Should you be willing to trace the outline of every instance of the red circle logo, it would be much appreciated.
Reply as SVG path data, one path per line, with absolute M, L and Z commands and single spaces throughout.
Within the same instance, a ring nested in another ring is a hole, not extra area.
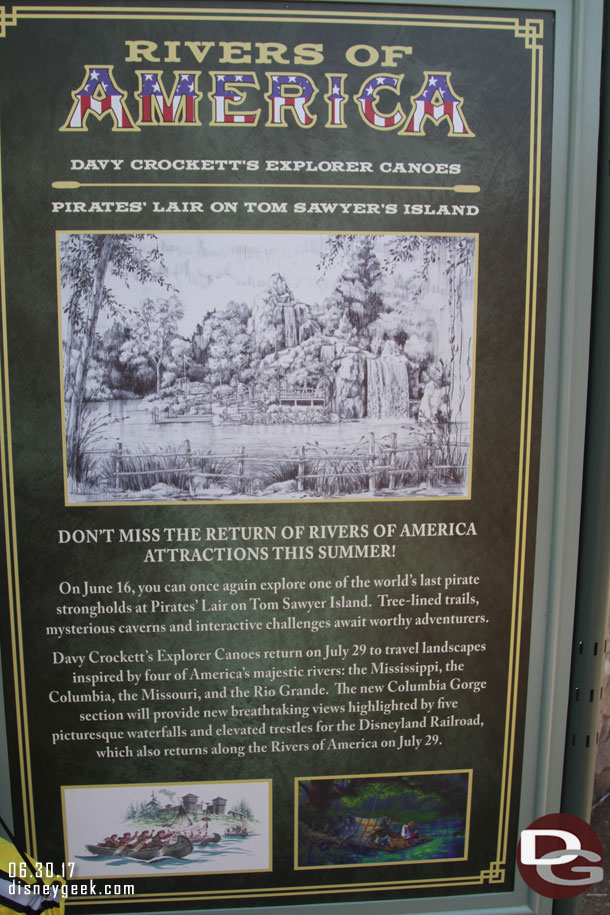
M 549 814 L 538 819 L 522 832 L 517 852 L 517 864 L 522 877 L 529 887 L 541 895 L 553 899 L 564 899 L 573 897 L 585 891 L 590 885 L 603 880 L 602 859 L 602 844 L 595 830 L 583 820 L 571 814 Z

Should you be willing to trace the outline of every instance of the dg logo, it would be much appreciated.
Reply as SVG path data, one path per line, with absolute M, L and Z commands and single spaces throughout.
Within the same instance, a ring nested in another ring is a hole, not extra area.
M 570 898 L 583 892 L 592 884 L 603 880 L 602 857 L 602 844 L 595 830 L 583 820 L 571 814 L 552 814 L 541 817 L 522 832 L 517 851 L 517 864 L 522 877 L 529 887 L 541 895 L 553 899 Z

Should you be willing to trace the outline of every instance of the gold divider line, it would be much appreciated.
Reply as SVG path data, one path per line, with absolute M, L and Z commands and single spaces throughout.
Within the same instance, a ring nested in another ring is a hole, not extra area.
M 520 576 L 519 586 L 520 594 L 519 604 L 520 608 L 517 637 L 519 642 L 521 635 L 522 617 L 525 583 L 525 565 L 527 534 L 527 524 L 529 493 L 529 470 L 531 459 L 531 444 L 533 417 L 533 393 L 535 349 L 539 237 L 541 174 L 541 122 L 542 100 L 542 48 L 536 48 L 536 52 L 539 57 L 539 71 L 537 107 L 538 111 L 536 141 L 535 193 L 533 199 L 534 212 L 533 223 L 533 252 L 531 286 L 532 304 L 530 319 L 531 329 L 530 333 L 529 386 L 527 411 L 526 460 L 526 472 L 523 514 L 524 519 Z M 519 665 L 520 659 L 518 654 L 515 672 L 515 687 L 513 719 L 516 720 Z M 514 735 L 511 750 L 511 761 L 514 754 Z M 506 827 L 505 850 L 507 845 L 508 826 Z M 511 786 L 509 783 L 509 801 L 510 799 Z
M 522 592 L 525 531 L 527 520 L 527 496 L 528 482 L 526 478 L 529 463 L 530 449 L 526 437 L 531 431 L 531 422 L 528 418 L 528 406 L 531 402 L 532 377 L 528 379 L 530 356 L 533 349 L 530 337 L 530 326 L 532 302 L 532 256 L 535 252 L 534 231 L 534 191 L 536 154 L 536 125 L 540 118 L 540 111 L 537 107 L 536 86 L 537 79 L 536 52 L 540 49 L 534 48 L 531 64 L 531 92 L 529 190 L 528 201 L 527 261 L 526 274 L 522 403 L 517 502 L 517 519 L 515 535 L 515 554 L 513 578 L 513 600 L 512 604 L 507 691 L 507 716 L 505 726 L 505 742 L 497 854 L 500 861 L 506 861 L 511 793 L 511 775 L 514 759 L 515 726 L 517 689 L 516 684 L 519 665 L 519 640 L 521 632 Z
M 138 19 L 200 21 L 222 19 L 236 20 L 242 22 L 297 22 L 343 24 L 407 25 L 424 27 L 473 28 L 518 31 L 520 21 L 515 18 L 498 18 L 482 16 L 464 17 L 409 13 L 404 14 L 371 12 L 353 13 L 349 16 L 336 10 L 332 11 L 315 10 L 315 15 L 299 14 L 285 10 L 274 11 L 267 9 L 255 14 L 249 9 L 237 9 L 225 10 L 214 8 L 194 12 L 189 8 L 144 8 L 135 11 L 132 7 L 102 7 L 96 8 L 77 6 L 70 7 L 16 6 L 13 13 L 16 25 L 17 17 L 24 19 L 117 19 L 134 20 Z
M 533 397 L 537 296 L 541 178 L 542 106 L 542 74 L 543 52 L 542 48 L 534 48 L 538 71 L 536 104 L 536 131 L 533 141 L 533 152 L 535 156 L 534 176 L 535 186 L 532 192 L 532 204 L 533 208 L 532 221 L 533 240 L 530 283 L 531 299 L 529 346 L 529 377 L 528 400 L 526 412 L 527 424 L 525 466 L 525 487 L 523 507 L 523 532 L 522 536 L 519 587 L 519 613 L 517 621 L 517 643 L 520 643 L 522 625 L 525 582 L 525 568 L 529 495 L 529 471 L 531 460 L 531 442 L 533 418 Z M 516 720 L 518 693 L 518 685 L 520 653 L 517 657 L 514 677 L 515 687 L 513 705 L 513 720 Z M 514 756 L 515 735 L 513 730 L 511 750 L 511 763 Z M 508 825 L 507 823 L 504 847 L 506 852 L 508 836 Z M 509 803 L 512 786 L 509 781 L 508 791 Z
M 66 190 L 85 188 L 282 188 L 295 188 L 299 189 L 316 188 L 331 190 L 338 189 L 365 190 L 411 190 L 434 191 L 449 191 L 457 193 L 480 193 L 480 186 L 476 185 L 434 186 L 408 185 L 367 185 L 345 184 L 279 183 L 217 183 L 147 182 L 113 182 L 83 183 L 76 181 L 53 181 L 51 186 L 55 189 Z
M 14 499 L 14 480 L 11 445 L 11 418 L 10 413 L 6 313 L 3 201 L 0 192 L 0 299 L 2 314 L 3 356 L 3 388 L 0 398 L 0 409 L 3 422 L 6 417 L 6 435 L 2 424 L 2 438 L 1 457 L 6 551 L 8 596 L 13 665 L 13 673 L 21 790 L 24 808 L 25 848 L 36 857 L 33 794 L 30 776 L 30 749 L 27 722 L 27 704 L 25 692 L 25 669 L 19 595 L 17 542 L 16 537 L 16 515 Z M 0 145 L 0 189 L 2 188 L 1 151 Z
M 362 886 L 347 884 L 343 886 L 322 885 L 321 887 L 275 888 L 258 892 L 248 891 L 241 893 L 234 891 L 210 891 L 197 893 L 171 894 L 140 894 L 133 896 L 109 897 L 105 898 L 93 897 L 68 898 L 65 905 L 82 904 L 84 900 L 89 905 L 101 904 L 106 905 L 116 905 L 128 902 L 158 902 L 212 900 L 278 898 L 295 896 L 322 895 L 332 895 L 347 893 L 362 892 Z M 367 888 L 367 892 L 395 892 L 402 889 L 426 888 L 435 881 L 407 881 L 396 885 L 384 885 L 374 884 Z M 446 878 L 442 881 L 437 881 L 437 886 L 481 886 L 485 881 L 482 874 L 480 877 Z

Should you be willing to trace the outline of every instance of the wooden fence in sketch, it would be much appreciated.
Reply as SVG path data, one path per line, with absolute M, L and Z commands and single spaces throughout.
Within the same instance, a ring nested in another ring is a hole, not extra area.
M 179 449 L 160 452 L 127 451 L 120 442 L 113 450 L 88 453 L 98 464 L 97 481 L 100 495 L 118 495 L 146 490 L 159 483 L 171 485 L 187 497 L 204 497 L 210 487 L 223 487 L 231 493 L 264 495 L 264 491 L 308 492 L 325 495 L 359 492 L 391 491 L 408 485 L 453 483 L 461 484 L 467 479 L 470 443 L 461 439 L 455 423 L 452 429 L 439 428 L 423 437 L 419 444 L 399 447 L 396 433 L 377 441 L 374 433 L 369 433 L 368 440 L 351 450 L 335 450 L 303 445 L 290 455 L 251 453 L 243 445 L 234 453 L 194 451 L 187 439 Z

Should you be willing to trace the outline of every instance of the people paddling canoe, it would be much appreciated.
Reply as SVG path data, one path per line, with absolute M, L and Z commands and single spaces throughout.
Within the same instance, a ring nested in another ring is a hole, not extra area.
M 248 831 L 246 826 L 237 825 L 229 827 L 225 830 L 225 836 L 248 837 Z
M 186 835 L 173 831 L 166 831 L 162 830 L 154 834 L 147 830 L 142 833 L 125 833 L 120 838 L 108 837 L 103 842 L 96 845 L 86 845 L 87 849 L 91 854 L 99 856 L 132 857 L 141 860 L 151 860 L 158 857 L 173 857 L 180 858 L 185 857 L 193 851 L 193 843 Z M 106 844 L 108 839 L 114 840 L 116 844 Z

